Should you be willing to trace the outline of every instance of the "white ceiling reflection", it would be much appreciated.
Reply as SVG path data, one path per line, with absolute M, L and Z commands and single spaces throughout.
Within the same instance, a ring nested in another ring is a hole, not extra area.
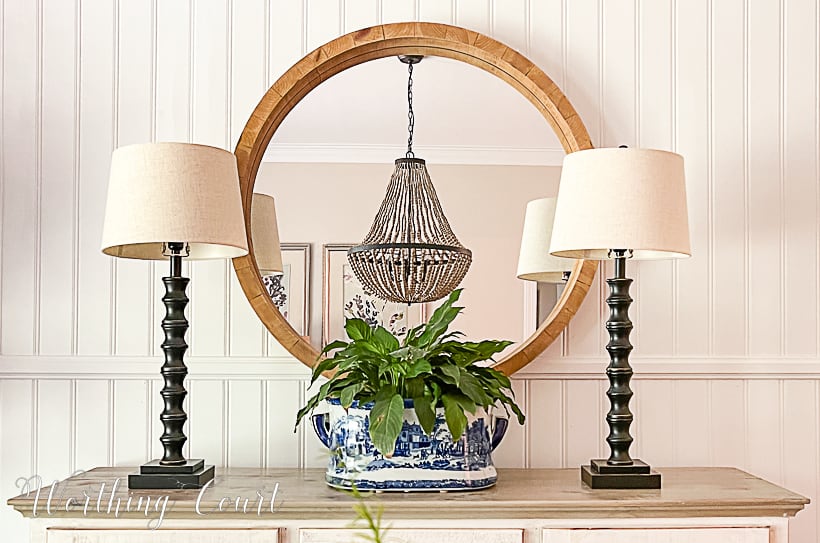
M 416 120 L 414 142 L 416 156 L 435 163 L 472 164 L 560 165 L 564 153 L 554 132 L 533 105 L 507 83 L 480 69 L 455 60 L 428 56 L 414 68 L 413 100 Z M 263 159 L 272 162 L 321 162 L 390 163 L 405 153 L 407 138 L 407 66 L 393 56 L 353 67 L 331 78 L 305 97 L 283 121 Z

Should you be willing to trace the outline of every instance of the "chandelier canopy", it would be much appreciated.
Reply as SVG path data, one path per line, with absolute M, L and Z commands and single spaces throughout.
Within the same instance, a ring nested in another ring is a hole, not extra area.
M 417 55 L 406 55 L 398 58 L 408 65 L 408 146 L 406 157 L 395 160 L 395 169 L 387 188 L 386 194 L 368 234 L 360 245 L 355 246 L 348 251 L 348 259 L 355 275 L 363 285 L 366 291 L 380 298 L 393 302 L 412 304 L 438 300 L 446 296 L 457 287 L 467 273 L 472 260 L 472 253 L 458 241 L 445 216 L 423 159 L 416 158 L 412 150 L 414 123 L 412 84 L 413 65 L 423 58 Z

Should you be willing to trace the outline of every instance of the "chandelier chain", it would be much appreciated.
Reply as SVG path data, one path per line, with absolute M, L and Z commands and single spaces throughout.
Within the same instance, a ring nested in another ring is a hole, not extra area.
M 406 158 L 414 158 L 415 156 L 412 148 L 413 144 L 414 126 L 413 96 L 412 88 L 413 84 L 412 74 L 413 76 L 413 63 L 408 63 L 408 83 L 407 87 L 408 109 L 408 137 Z

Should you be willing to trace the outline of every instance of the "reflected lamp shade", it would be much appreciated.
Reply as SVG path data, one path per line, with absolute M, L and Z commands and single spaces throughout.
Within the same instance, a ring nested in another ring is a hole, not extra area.
M 564 283 L 564 273 L 571 271 L 573 264 L 570 260 L 549 255 L 549 245 L 553 227 L 556 203 L 556 198 L 541 198 L 527 203 L 517 271 L 517 278 L 525 280 L 552 283 Z
M 630 257 L 636 259 L 660 259 L 685 257 L 691 255 L 687 213 L 683 159 L 680 155 L 665 151 L 634 148 L 602 148 L 574 152 L 564 158 L 550 248 L 552 255 L 569 258 L 602 260 L 610 257 L 610 250 L 624 249 L 631 252 Z
M 283 269 L 274 198 L 268 195 L 259 193 L 253 193 L 251 211 L 251 230 L 252 242 L 257 265 L 262 275 L 271 275 L 283 272 Z
M 169 258 L 163 252 L 166 242 L 179 242 L 188 244 L 187 258 L 198 259 L 232 258 L 242 256 L 248 252 L 236 160 L 233 154 L 222 149 L 201 145 L 182 143 L 148 143 L 120 147 L 113 152 L 102 240 L 102 252 L 112 256 L 148 260 L 163 260 Z

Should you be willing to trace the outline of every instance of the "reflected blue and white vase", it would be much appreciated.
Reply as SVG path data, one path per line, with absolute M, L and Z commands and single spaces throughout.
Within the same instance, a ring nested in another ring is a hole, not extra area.
M 326 472 L 326 481 L 330 486 L 348 489 L 354 485 L 361 490 L 399 491 L 466 490 L 486 488 L 495 484 L 498 477 L 490 455 L 500 443 L 508 426 L 508 417 L 488 414 L 479 407 L 475 415 L 467 414 L 467 427 L 460 439 L 453 441 L 445 421 L 443 409 L 437 409 L 434 428 L 431 435 L 425 434 L 418 421 L 411 400 L 405 400 L 404 419 L 393 456 L 388 458 L 377 451 L 369 436 L 369 414 L 371 405 L 359 406 L 355 403 L 346 411 L 337 400 L 331 399 L 326 402 L 327 412 L 313 415 L 312 422 L 317 435 L 331 453 Z

